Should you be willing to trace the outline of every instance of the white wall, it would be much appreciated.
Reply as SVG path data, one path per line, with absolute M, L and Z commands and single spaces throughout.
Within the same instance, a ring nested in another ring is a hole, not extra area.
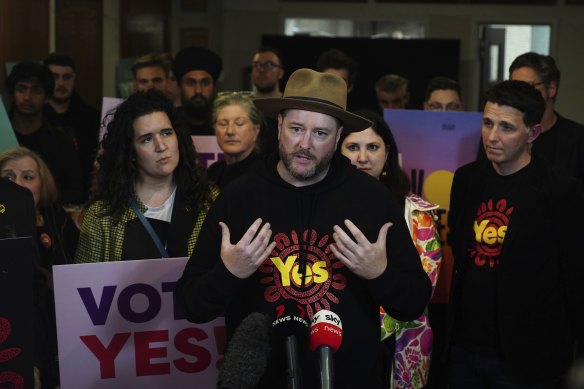
M 173 0 L 172 37 L 172 46 L 174 53 L 178 48 L 179 29 L 184 26 L 209 28 L 210 48 L 219 53 L 224 61 L 223 90 L 240 89 L 242 69 L 250 64 L 252 55 L 260 44 L 262 34 L 281 34 L 284 30 L 284 19 L 288 17 L 343 18 L 362 20 L 400 19 L 421 21 L 425 24 L 428 38 L 461 39 L 460 79 L 468 107 L 476 107 L 478 103 L 479 62 L 478 53 L 478 26 L 482 23 L 507 23 L 552 24 L 552 40 L 551 55 L 555 57 L 562 74 L 561 88 L 557 103 L 558 112 L 584 124 L 584 45 L 581 40 L 584 35 L 584 6 L 567 6 L 560 0 L 561 5 L 555 6 L 430 5 L 426 4 L 378 4 L 371 0 L 366 4 L 282 3 L 278 0 L 208 0 L 209 8 L 208 13 L 190 14 L 179 12 L 179 0 Z M 104 17 L 104 93 L 113 91 L 113 79 L 107 69 L 119 53 L 119 40 L 111 25 L 106 28 L 107 17 Z M 104 14 L 109 11 L 109 20 L 113 20 L 111 7 L 105 5 L 115 3 L 119 0 L 104 0 Z

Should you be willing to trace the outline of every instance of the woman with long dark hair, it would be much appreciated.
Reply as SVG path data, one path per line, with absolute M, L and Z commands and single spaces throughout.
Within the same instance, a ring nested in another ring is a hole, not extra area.
M 433 292 L 436 285 L 440 263 L 442 258 L 439 236 L 435 221 L 436 217 L 434 211 L 439 207 L 409 192 L 409 183 L 399 164 L 399 154 L 397 145 L 386 122 L 375 112 L 368 110 L 357 110 L 356 114 L 369 120 L 374 124 L 370 127 L 360 132 L 344 131 L 339 141 L 339 151 L 345 156 L 360 170 L 378 179 L 387 185 L 404 209 L 404 215 L 413 240 L 421 259 L 423 267 L 432 282 Z M 416 320 L 408 322 L 401 322 L 391 317 L 381 309 L 381 340 L 389 339 L 395 334 L 395 350 L 392 363 L 391 388 L 420 389 L 427 383 L 432 345 L 432 333 L 426 312 Z

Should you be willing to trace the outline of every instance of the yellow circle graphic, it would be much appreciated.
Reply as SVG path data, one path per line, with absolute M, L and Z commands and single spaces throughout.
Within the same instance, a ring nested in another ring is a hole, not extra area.
M 446 170 L 438 170 L 431 173 L 424 182 L 423 196 L 430 202 L 440 205 L 440 208 L 449 209 L 450 191 L 453 179 L 453 173 Z

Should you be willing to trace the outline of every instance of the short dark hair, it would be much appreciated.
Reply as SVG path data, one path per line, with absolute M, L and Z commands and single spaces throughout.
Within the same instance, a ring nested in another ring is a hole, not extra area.
M 11 96 L 14 96 L 15 87 L 18 82 L 25 81 L 31 81 L 35 80 L 40 83 L 47 97 L 51 97 L 54 89 L 54 78 L 48 67 L 37 62 L 28 61 L 24 61 L 15 65 L 12 70 L 6 81 L 8 91 Z
M 559 90 L 560 79 L 561 75 L 560 71 L 557 66 L 554 58 L 548 55 L 544 55 L 533 52 L 527 52 L 515 58 L 509 68 L 509 76 L 511 76 L 512 72 L 519 68 L 524 67 L 532 69 L 546 86 L 552 82 L 556 82 L 556 89 Z
M 316 68 L 317 71 L 322 72 L 326 69 L 330 68 L 337 69 L 347 69 L 349 74 L 349 78 L 348 80 L 349 86 L 353 85 L 357 75 L 357 64 L 355 60 L 349 57 L 342 51 L 338 49 L 330 49 L 323 52 L 319 57 L 317 61 Z
M 503 106 L 509 106 L 515 108 L 523 114 L 523 121 L 528 128 L 532 128 L 533 126 L 541 123 L 546 104 L 540 92 L 533 86 L 526 82 L 514 80 L 507 80 L 493 86 L 486 91 L 484 95 L 484 100 L 485 104 L 488 102 Z
M 376 93 L 381 91 L 388 92 L 400 92 L 405 95 L 409 95 L 409 80 L 404 77 L 394 74 L 388 74 L 379 78 L 376 82 L 374 86 Z
M 69 56 L 63 53 L 53 52 L 48 57 L 44 59 L 43 64 L 48 67 L 50 65 L 66 66 L 71 67 L 75 71 L 75 63 L 73 59 Z
M 282 56 L 279 50 L 273 47 L 264 45 L 259 48 L 256 52 L 256 54 L 261 53 L 270 52 L 274 54 L 278 59 L 280 67 L 283 67 L 283 61 Z
M 428 102 L 433 92 L 437 90 L 454 90 L 458 95 L 460 100 L 462 101 L 462 96 L 460 86 L 455 80 L 446 77 L 438 76 L 440 77 L 435 77 L 430 80 L 426 90 L 425 101 Z

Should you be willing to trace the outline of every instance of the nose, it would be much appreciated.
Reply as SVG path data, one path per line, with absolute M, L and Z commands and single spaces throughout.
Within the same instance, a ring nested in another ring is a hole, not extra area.
M 360 163 L 365 163 L 367 160 L 366 150 L 363 148 L 361 148 L 358 153 L 357 157 L 357 161 Z
M 161 152 L 167 149 L 166 144 L 163 138 L 159 135 L 158 135 L 154 137 L 154 141 L 155 151 L 157 152 Z
M 493 126 L 493 127 L 486 129 L 487 134 L 486 138 L 489 143 L 495 143 L 497 140 L 497 131 L 498 133 L 496 126 Z
M 25 187 L 23 178 L 21 176 L 17 176 L 15 180 L 15 184 L 16 183 L 20 186 Z
M 226 127 L 226 134 L 229 135 L 234 135 L 235 133 L 235 123 L 231 123 L 233 122 L 229 123 L 228 124 Z
M 300 142 L 299 146 L 304 149 L 309 149 L 311 145 L 311 132 L 309 131 L 304 131 L 300 140 Z

